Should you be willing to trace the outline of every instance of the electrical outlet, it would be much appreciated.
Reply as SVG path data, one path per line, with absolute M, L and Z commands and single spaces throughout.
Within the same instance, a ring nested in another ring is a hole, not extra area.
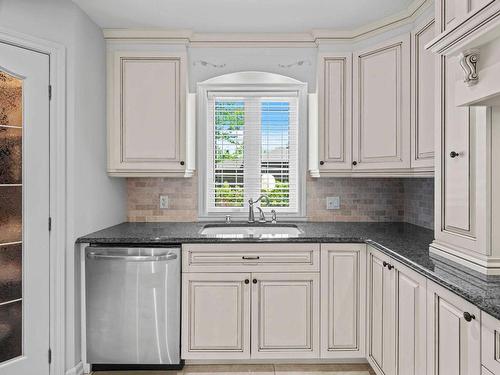
M 327 197 L 326 200 L 326 205 L 328 210 L 336 210 L 340 209 L 340 197 Z
M 169 199 L 167 195 L 160 195 L 159 199 L 159 203 L 160 209 L 168 209 L 169 207 Z

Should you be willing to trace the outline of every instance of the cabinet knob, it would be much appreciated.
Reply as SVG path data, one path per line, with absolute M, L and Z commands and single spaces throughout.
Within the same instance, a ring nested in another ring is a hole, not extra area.
M 388 264 L 386 261 L 383 261 L 383 267 L 386 267 Z
M 451 151 L 450 153 L 450 157 L 453 158 L 458 157 L 460 154 L 454 151 Z
M 395 267 L 393 265 L 389 264 L 388 263 L 387 267 L 390 271 L 391 270 Z
M 245 279 L 244 282 L 245 284 L 249 284 L 250 280 L 249 282 L 249 279 Z
M 353 161 L 352 164 L 354 166 L 358 165 L 357 164 L 357 161 Z
M 469 312 L 464 312 L 463 316 L 464 318 L 467 322 L 471 322 L 474 318 L 475 320 L 475 315 L 473 314 L 467 313 Z
M 186 163 L 184 161 L 180 161 L 180 165 L 184 166 L 183 165 Z
M 324 165 L 325 162 L 324 161 L 320 161 L 319 163 L 320 165 Z
M 257 284 L 257 279 L 254 279 L 251 281 L 255 284 Z

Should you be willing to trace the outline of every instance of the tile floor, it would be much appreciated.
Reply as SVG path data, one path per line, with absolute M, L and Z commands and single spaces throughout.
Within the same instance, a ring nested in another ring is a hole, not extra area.
M 265 375 L 373 375 L 376 373 L 366 364 L 274 364 L 265 364 L 263 365 L 186 365 L 183 370 L 179 371 L 109 371 L 94 372 L 93 375 L 193 375 Z

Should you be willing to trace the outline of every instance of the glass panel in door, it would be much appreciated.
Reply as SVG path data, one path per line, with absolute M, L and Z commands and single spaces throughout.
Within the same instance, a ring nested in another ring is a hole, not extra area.
M 22 240 L 22 200 L 23 196 L 22 177 L 22 141 L 23 133 L 22 129 L 23 119 L 23 81 L 0 70 L 0 363 L 13 359 L 22 355 L 22 320 L 23 303 L 22 286 L 22 255 L 23 251 Z

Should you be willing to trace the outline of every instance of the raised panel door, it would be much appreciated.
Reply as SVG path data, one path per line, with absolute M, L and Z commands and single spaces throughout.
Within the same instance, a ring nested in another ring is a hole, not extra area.
M 473 131 L 470 118 L 470 109 L 466 107 L 456 107 L 454 101 L 454 83 L 461 74 L 459 65 L 454 60 L 446 59 L 444 66 L 444 112 L 442 136 L 443 142 L 441 153 L 442 167 L 442 209 L 443 221 L 442 225 L 444 230 L 470 236 L 474 235 L 473 209 L 473 196 L 474 174 L 470 167 L 474 162 L 471 150 Z
M 337 55 L 332 55 L 322 56 L 320 61 L 319 84 L 319 121 L 320 125 L 319 132 L 320 171 L 340 169 L 351 169 L 352 148 L 351 143 L 352 130 L 351 113 L 351 70 L 352 61 L 351 54 L 341 54 Z
M 370 250 L 368 264 L 368 359 L 370 363 L 379 373 L 387 375 L 396 373 L 395 353 L 396 338 L 395 333 L 396 325 L 395 302 L 396 298 L 395 283 L 395 272 L 390 270 L 386 266 L 388 261 L 376 252 Z
M 417 168 L 424 167 L 434 169 L 434 128 L 435 120 L 434 115 L 435 99 L 435 56 L 429 51 L 425 49 L 425 45 L 435 36 L 434 20 L 420 25 L 412 34 L 412 56 L 413 60 L 412 69 L 412 112 L 411 145 L 412 154 L 411 159 L 411 164 L 412 168 Z
M 250 274 L 242 273 L 184 273 L 183 278 L 183 326 L 182 353 L 184 359 L 244 359 L 250 357 Z
M 364 357 L 362 341 L 364 336 L 364 298 L 365 292 L 364 283 L 365 255 L 364 250 L 366 245 L 352 245 L 331 244 L 322 246 L 321 295 L 321 325 L 322 329 L 321 342 L 321 356 L 326 358 L 331 357 L 345 358 L 350 357 Z
M 397 364 L 397 374 L 402 375 L 426 375 L 426 284 L 426 278 L 411 270 L 401 265 L 396 265 L 397 313 L 397 342 L 396 346 Z
M 497 374 L 500 374 L 500 321 L 493 317 L 483 312 L 481 314 L 481 364 Z
M 319 358 L 319 273 L 252 273 L 252 358 Z
M 356 163 L 353 170 L 406 168 L 410 168 L 410 50 L 410 39 L 409 35 L 379 45 L 355 54 L 353 66 L 354 70 L 353 79 L 354 85 L 353 94 L 353 158 Z
M 116 51 L 109 54 L 108 71 L 108 95 L 109 99 L 108 108 L 108 169 L 111 174 L 127 173 L 131 176 L 142 173 L 156 174 L 181 173 L 185 170 L 185 104 L 186 98 L 185 65 L 185 55 L 174 55 L 157 52 L 128 52 Z
M 427 322 L 427 353 L 427 375 L 466 375 L 480 373 L 481 369 L 480 356 L 480 311 L 476 307 L 452 293 L 433 283 L 428 281 Z

